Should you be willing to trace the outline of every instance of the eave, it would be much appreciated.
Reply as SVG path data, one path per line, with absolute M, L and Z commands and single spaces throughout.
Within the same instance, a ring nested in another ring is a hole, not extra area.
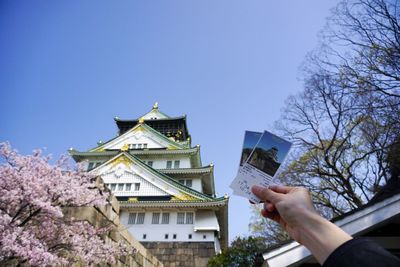
M 194 156 L 196 163 L 199 163 L 199 155 L 200 147 L 196 145 L 196 147 L 184 149 L 173 149 L 169 150 L 167 149 L 141 149 L 143 150 L 136 149 L 132 149 L 128 150 L 129 154 L 138 156 L 145 155 L 190 155 Z M 69 154 L 78 162 L 85 159 L 92 157 L 101 157 L 114 156 L 118 154 L 121 150 L 111 150 L 95 151 L 91 151 L 83 152 L 75 150 L 69 150 Z
M 214 172 L 214 166 L 212 165 L 202 167 L 198 168 L 192 168 L 170 169 L 159 169 L 157 170 L 161 172 L 177 179 L 182 178 L 184 178 L 184 176 L 188 176 L 195 175 L 200 178 L 202 179 L 204 187 L 203 191 L 207 194 L 214 196 L 215 194 Z

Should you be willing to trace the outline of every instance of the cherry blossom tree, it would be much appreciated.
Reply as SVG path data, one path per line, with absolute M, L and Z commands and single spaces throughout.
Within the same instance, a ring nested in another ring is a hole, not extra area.
M 107 204 L 108 193 L 101 191 L 96 184 L 96 177 L 88 173 L 79 165 L 73 168 L 68 166 L 68 157 L 64 156 L 53 166 L 49 164 L 49 157 L 42 156 L 41 150 L 34 151 L 32 155 L 24 156 L 20 155 L 6 143 L 0 143 L 0 266 L 27 264 L 34 266 L 46 266 L 69 265 L 79 262 L 89 266 L 103 262 L 114 263 L 116 257 L 129 253 L 125 245 L 110 242 L 106 243 L 102 237 L 112 228 L 111 224 L 100 228 L 93 227 L 89 222 L 72 218 L 66 218 L 63 213 L 66 208 L 92 206 L 102 206 Z

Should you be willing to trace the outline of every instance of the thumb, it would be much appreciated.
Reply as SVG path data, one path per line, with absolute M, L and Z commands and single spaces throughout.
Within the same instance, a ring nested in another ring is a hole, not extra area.
M 256 196 L 262 200 L 272 202 L 270 203 L 275 204 L 281 200 L 281 198 L 280 194 L 273 191 L 265 187 L 258 186 L 254 185 L 256 186 L 252 186 L 251 190 Z

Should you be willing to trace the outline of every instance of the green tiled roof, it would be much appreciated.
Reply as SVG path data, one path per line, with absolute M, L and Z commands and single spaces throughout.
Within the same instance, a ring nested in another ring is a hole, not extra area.
M 193 196 L 197 197 L 203 200 L 212 200 L 216 198 L 214 198 L 209 196 L 184 185 L 172 178 L 152 168 L 135 156 L 125 152 L 122 152 L 117 155 L 111 159 L 91 170 L 92 171 L 97 169 L 104 165 L 105 165 L 112 161 L 118 157 L 123 155 L 130 159 L 134 162 L 138 164 L 142 167 L 151 172 L 168 183 L 169 184 L 174 187 L 180 189 L 186 193 Z
M 89 150 L 89 152 L 92 152 L 105 146 L 105 145 L 118 138 L 121 138 L 129 133 L 134 129 L 139 127 L 143 127 L 146 130 L 161 138 L 161 139 L 174 146 L 181 149 L 189 148 L 188 146 L 188 142 L 184 142 L 180 143 L 173 141 L 144 123 L 143 124 L 139 124 L 137 125 L 133 128 L 123 134 L 119 136 L 117 136 L 109 140 L 101 145 L 96 147 Z

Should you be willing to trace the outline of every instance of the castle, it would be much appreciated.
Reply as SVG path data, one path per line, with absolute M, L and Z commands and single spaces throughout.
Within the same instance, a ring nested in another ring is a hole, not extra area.
M 157 102 L 150 111 L 137 119 L 131 120 L 114 119 L 119 130 L 119 135 L 106 142 L 99 142 L 97 146 L 84 153 L 70 148 L 69 152 L 75 161 L 85 163 L 88 171 L 101 177 L 106 185 L 118 200 L 121 208 L 120 220 L 134 237 L 166 266 L 206 266 L 208 259 L 228 246 L 228 196 L 216 197 L 213 172 L 215 167 L 211 164 L 206 166 L 202 165 L 199 145 L 192 147 L 185 116 L 171 117 L 160 111 Z

